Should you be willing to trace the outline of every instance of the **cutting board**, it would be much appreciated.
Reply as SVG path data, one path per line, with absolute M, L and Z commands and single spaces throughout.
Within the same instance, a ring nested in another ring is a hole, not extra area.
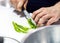
M 20 17 L 20 15 L 18 15 L 14 12 L 13 8 L 8 8 L 1 6 L 0 7 L 0 36 L 11 37 L 17 39 L 18 41 L 22 41 L 20 40 L 27 34 L 21 33 L 19 33 L 15 31 L 13 25 L 12 26 L 12 21 L 13 21 L 19 24 L 29 27 L 26 19 L 24 18 L 26 17 Z

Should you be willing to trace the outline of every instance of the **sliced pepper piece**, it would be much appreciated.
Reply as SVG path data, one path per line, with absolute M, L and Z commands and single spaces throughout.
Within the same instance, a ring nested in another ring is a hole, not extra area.
M 28 23 L 30 26 L 30 27 L 35 29 L 36 28 L 38 27 L 33 23 L 31 19 L 29 19 L 31 18 L 27 19 Z
M 12 22 L 14 27 L 15 31 L 20 32 L 27 33 L 29 28 L 25 27 L 24 27 L 21 25 L 16 24 L 18 23 Z

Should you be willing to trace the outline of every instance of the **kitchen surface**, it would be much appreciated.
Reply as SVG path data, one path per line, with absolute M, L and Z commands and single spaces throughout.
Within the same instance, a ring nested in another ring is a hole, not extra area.
M 26 19 L 24 17 L 20 18 L 20 16 L 15 13 L 14 12 L 13 8 L 8 8 L 1 6 L 0 7 L 0 36 L 2 36 L 11 37 L 16 39 L 20 41 L 25 35 L 24 33 L 19 33 L 15 31 L 12 23 L 13 21 L 19 24 L 26 26 L 28 26 Z
M 25 17 L 21 17 L 20 13 L 19 16 L 17 12 L 15 12 L 15 9 L 10 6 L 9 5 L 9 4 L 4 5 L 3 3 L 1 6 L 0 4 L 0 36 L 6 37 L 10 37 L 15 39 L 21 42 L 21 41 L 30 31 L 34 31 L 33 30 L 29 30 L 29 32 L 27 33 L 19 33 L 15 31 L 12 23 L 13 21 L 24 26 L 30 27 L 29 26 Z M 60 20 L 55 23 L 51 25 L 59 25 L 60 24 Z M 42 43 L 44 43 L 43 41 Z M 43 37 L 43 36 L 42 35 L 42 37 Z

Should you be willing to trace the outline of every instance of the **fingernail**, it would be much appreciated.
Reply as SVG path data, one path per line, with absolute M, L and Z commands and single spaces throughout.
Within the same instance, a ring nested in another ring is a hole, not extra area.
M 49 26 L 49 24 L 46 24 L 46 26 Z
M 37 23 L 37 21 L 35 19 L 34 21 Z
M 41 27 L 45 25 L 43 24 L 38 24 L 37 27 Z

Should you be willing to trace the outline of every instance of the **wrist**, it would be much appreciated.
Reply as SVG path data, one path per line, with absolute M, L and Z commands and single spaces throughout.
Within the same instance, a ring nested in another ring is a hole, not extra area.
M 54 8 L 56 8 L 60 10 L 60 1 L 54 5 Z
M 59 18 L 60 16 L 60 1 L 54 5 L 53 8 L 56 9 L 59 13 Z

